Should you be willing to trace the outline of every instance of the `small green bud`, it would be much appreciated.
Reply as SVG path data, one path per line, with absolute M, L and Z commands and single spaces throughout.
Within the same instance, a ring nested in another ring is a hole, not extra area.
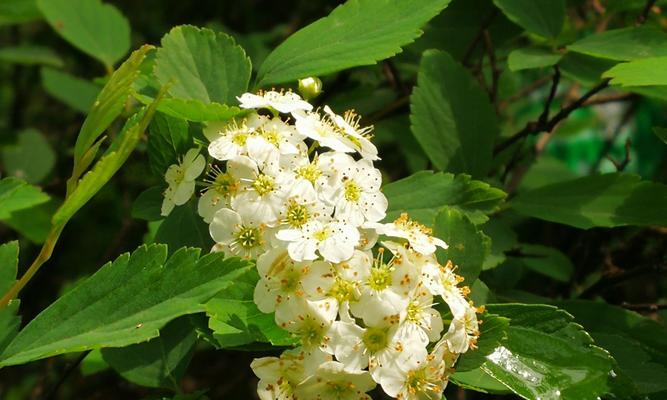
M 299 80 L 299 91 L 305 100 L 309 100 L 316 97 L 321 94 L 322 90 L 322 81 L 317 77 L 308 77 Z

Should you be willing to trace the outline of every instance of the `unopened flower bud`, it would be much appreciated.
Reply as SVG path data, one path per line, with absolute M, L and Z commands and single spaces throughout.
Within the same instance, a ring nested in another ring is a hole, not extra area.
M 317 77 L 307 77 L 299 80 L 299 91 L 304 99 L 308 100 L 316 97 L 321 94 L 322 90 L 322 81 Z

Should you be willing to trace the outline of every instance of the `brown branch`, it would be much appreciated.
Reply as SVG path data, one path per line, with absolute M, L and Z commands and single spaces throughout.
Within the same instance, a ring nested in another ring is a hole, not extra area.
M 633 100 L 639 97 L 639 96 L 633 93 L 626 93 L 621 92 L 617 93 L 613 93 L 608 95 L 601 95 L 595 96 L 591 98 L 584 103 L 584 106 L 603 104 L 609 103 L 626 101 Z
M 637 277 L 647 274 L 662 274 L 667 271 L 667 265 L 663 264 L 654 264 L 652 265 L 645 265 L 611 275 L 608 275 L 583 291 L 578 297 L 583 298 L 589 297 L 595 294 L 599 294 L 613 288 Z
M 463 56 L 462 63 L 465 66 L 470 66 L 469 62 L 472 55 L 479 42 L 483 39 L 484 31 L 487 30 L 497 15 L 498 11 L 495 7 L 493 10 L 486 18 L 482 23 L 479 30 Z
M 497 112 L 498 112 L 497 98 L 498 90 L 498 83 L 500 75 L 500 71 L 497 65 L 495 53 L 491 37 L 487 28 L 483 32 L 484 43 L 489 60 L 491 71 L 491 80 L 492 78 L 491 86 L 488 91 L 490 100 Z
M 394 63 L 390 60 L 385 60 L 382 66 L 383 72 L 388 81 L 390 85 L 399 95 L 403 96 L 409 94 L 409 89 L 405 85 L 402 80 L 399 72 Z
M 631 140 L 628 138 L 625 143 L 625 154 L 624 159 L 620 162 L 618 162 L 611 157 L 612 156 L 607 156 L 607 159 L 611 161 L 614 165 L 616 168 L 618 172 L 620 172 L 624 171 L 628 164 L 630 163 L 631 159 L 630 151 L 631 149 Z
M 629 310 L 638 311 L 657 311 L 667 309 L 667 304 L 644 303 L 642 304 L 632 304 L 625 302 L 621 303 L 621 307 L 625 308 Z
M 509 96 L 505 99 L 499 104 L 499 110 L 502 111 L 508 107 L 512 103 L 525 97 L 529 94 L 538 89 L 551 80 L 551 77 L 545 76 L 534 81 L 529 84 L 521 89 L 513 95 Z
M 647 21 L 649 13 L 657 1 L 658 0 L 648 0 L 639 16 L 637 17 L 636 24 L 638 26 L 642 25 Z

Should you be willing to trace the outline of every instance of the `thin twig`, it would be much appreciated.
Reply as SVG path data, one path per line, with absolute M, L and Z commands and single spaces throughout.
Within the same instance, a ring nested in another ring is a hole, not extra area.
M 584 103 L 584 106 L 603 104 L 617 102 L 628 101 L 633 100 L 639 97 L 639 96 L 633 93 L 624 93 L 620 92 L 618 93 L 614 93 L 607 95 L 601 95 L 595 96 L 591 98 Z
M 534 81 L 521 89 L 513 95 L 509 96 L 505 99 L 499 104 L 499 109 L 501 112 L 505 109 L 512 103 L 525 97 L 529 94 L 538 89 L 548 82 L 551 81 L 551 77 L 545 76 Z
M 640 15 L 637 17 L 636 24 L 638 26 L 642 25 L 647 21 L 649 13 L 657 1 L 658 0 L 648 0 L 645 5 Z
M 663 264 L 654 264 L 652 265 L 644 265 L 632 269 L 603 278 L 583 291 L 579 296 L 581 298 L 586 298 L 595 294 L 599 294 L 605 291 L 613 288 L 630 280 L 645 274 L 656 273 L 662 273 L 667 272 L 667 265 Z
M 383 72 L 386 76 L 387 80 L 392 87 L 397 92 L 399 96 L 404 96 L 410 93 L 408 88 L 407 88 L 402 80 L 399 72 L 392 60 L 387 60 L 383 62 Z
M 50 400 L 55 399 L 58 391 L 63 384 L 68 378 L 72 373 L 80 364 L 90 352 L 89 350 L 82 353 L 71 363 L 67 367 L 63 372 L 58 380 L 47 394 L 43 396 L 43 400 Z
M 620 162 L 618 162 L 611 157 L 612 156 L 607 156 L 607 159 L 611 161 L 614 165 L 616 168 L 618 172 L 623 172 L 630 162 L 631 161 L 631 157 L 630 153 L 631 149 L 631 140 L 628 138 L 625 143 L 625 154 L 624 159 Z
M 462 63 L 465 66 L 470 66 L 469 62 L 472 55 L 479 42 L 482 40 L 484 32 L 491 24 L 497 15 L 498 11 L 495 7 L 493 10 L 482 23 L 479 30 L 463 56 Z
M 543 111 L 538 120 L 538 123 L 542 125 L 546 124 L 548 122 L 550 111 L 551 106 L 557 92 L 558 86 L 560 82 L 560 76 L 561 76 L 559 67 L 556 65 L 554 68 L 554 72 L 552 80 L 552 83 L 549 94 L 545 102 Z
M 629 310 L 638 311 L 657 311 L 667 309 L 667 304 L 644 303 L 640 304 L 632 304 L 625 302 L 621 303 L 621 307 L 625 308 Z
M 489 60 L 491 71 L 491 86 L 489 89 L 489 99 L 498 113 L 497 97 L 498 91 L 498 83 L 500 75 L 500 71 L 497 65 L 496 59 L 495 52 L 490 34 L 487 28 L 483 32 L 483 37 L 486 50 Z
M 634 102 L 626 109 L 610 137 L 605 140 L 603 147 L 597 159 L 590 168 L 590 173 L 597 171 L 602 161 L 607 157 L 613 146 L 613 145 L 623 128 L 630 120 L 634 114 L 637 108 L 638 104 Z M 615 160 L 611 162 L 615 164 Z

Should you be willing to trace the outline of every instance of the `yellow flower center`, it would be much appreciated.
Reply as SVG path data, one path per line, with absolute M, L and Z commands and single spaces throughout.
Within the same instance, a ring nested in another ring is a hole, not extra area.
M 250 250 L 256 247 L 261 245 L 262 241 L 261 234 L 261 229 L 257 228 L 242 226 L 236 234 L 236 238 L 234 242 L 239 245 L 245 250 Z
M 386 329 L 369 327 L 365 331 L 362 336 L 362 341 L 368 351 L 372 354 L 376 353 L 386 348 L 388 344 L 388 337 Z
M 336 277 L 334 283 L 330 289 L 329 296 L 334 297 L 340 303 L 347 301 L 352 301 L 355 297 L 355 292 L 356 286 L 355 282 L 349 281 L 344 279 L 340 277 Z
M 370 276 L 367 282 L 369 286 L 372 290 L 379 291 L 384 290 L 392 284 L 392 268 L 386 264 L 383 263 L 378 266 L 374 266 L 371 270 Z
M 291 200 L 288 205 L 286 216 L 286 221 L 289 225 L 294 227 L 299 228 L 305 224 L 310 218 L 310 214 L 307 207 L 304 205 L 299 204 L 292 200 Z
M 309 181 L 314 185 L 316 181 L 323 173 L 312 163 L 307 165 L 299 167 L 296 171 L 297 175 Z
M 273 178 L 269 176 L 264 174 L 260 174 L 255 180 L 252 185 L 256 192 L 261 196 L 263 196 L 271 192 L 275 189 L 275 183 Z
M 361 191 L 360 187 L 352 180 L 347 180 L 344 184 L 344 193 L 345 199 L 351 202 L 358 202 L 360 197 Z
M 224 196 L 228 196 L 235 193 L 238 189 L 238 181 L 233 178 L 230 173 L 219 173 L 215 178 L 211 184 L 211 188 L 215 190 L 220 194 Z

